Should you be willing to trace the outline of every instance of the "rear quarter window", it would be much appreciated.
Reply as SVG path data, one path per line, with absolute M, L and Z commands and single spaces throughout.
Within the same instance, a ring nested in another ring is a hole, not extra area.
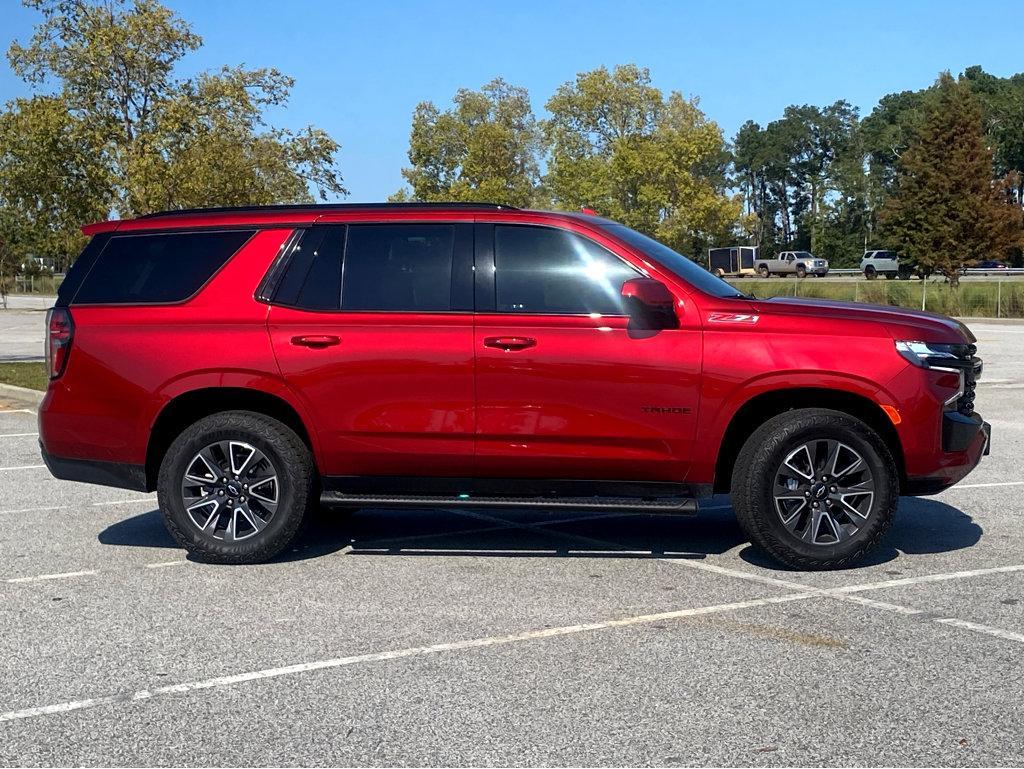
M 171 303 L 187 299 L 196 293 L 245 243 L 256 230 L 232 230 L 224 231 L 116 235 L 111 237 L 84 279 L 73 300 L 74 304 L 126 304 Z

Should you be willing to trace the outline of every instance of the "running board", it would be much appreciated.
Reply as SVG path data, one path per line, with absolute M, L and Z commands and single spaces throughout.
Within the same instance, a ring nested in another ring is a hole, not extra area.
M 659 497 L 653 498 L 631 497 L 531 497 L 448 495 L 395 495 L 349 494 L 332 491 L 322 494 L 321 503 L 326 506 L 337 505 L 372 507 L 472 507 L 539 508 L 614 511 L 637 513 L 676 515 L 696 515 L 698 502 L 692 497 Z

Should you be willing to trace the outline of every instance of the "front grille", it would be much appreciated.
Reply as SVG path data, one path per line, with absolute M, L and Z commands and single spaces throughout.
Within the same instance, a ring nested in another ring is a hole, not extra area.
M 982 360 L 976 356 L 977 349 L 975 344 L 962 345 L 957 351 L 959 358 L 963 361 L 962 365 L 964 380 L 964 393 L 956 400 L 956 408 L 959 413 L 969 416 L 974 413 L 976 383 L 982 372 Z

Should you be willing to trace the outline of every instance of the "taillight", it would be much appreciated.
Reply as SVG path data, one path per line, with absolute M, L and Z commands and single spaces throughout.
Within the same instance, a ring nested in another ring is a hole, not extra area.
M 46 321 L 47 328 L 46 357 L 47 369 L 52 380 L 61 376 L 66 366 L 74 334 L 74 325 L 69 310 L 63 307 L 54 307 L 47 312 Z

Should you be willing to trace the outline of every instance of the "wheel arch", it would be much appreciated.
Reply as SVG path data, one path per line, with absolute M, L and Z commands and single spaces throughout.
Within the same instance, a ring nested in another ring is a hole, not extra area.
M 170 445 L 180 432 L 198 420 L 215 413 L 226 411 L 252 411 L 274 418 L 291 428 L 310 449 L 315 457 L 317 452 L 310 433 L 296 408 L 282 397 L 260 390 L 241 387 L 206 387 L 186 391 L 169 400 L 160 411 L 152 426 L 146 452 L 145 470 L 147 490 L 152 490 L 156 487 L 160 464 Z
M 772 390 L 758 394 L 745 402 L 736 410 L 728 424 L 720 444 L 715 467 L 714 492 L 726 492 L 730 490 L 733 471 L 739 452 L 747 438 L 764 422 L 787 411 L 805 408 L 826 408 L 845 413 L 859 419 L 875 430 L 886 443 L 896 462 L 901 489 L 907 483 L 902 445 L 895 427 L 879 405 L 867 397 L 844 390 L 809 387 L 799 387 Z

